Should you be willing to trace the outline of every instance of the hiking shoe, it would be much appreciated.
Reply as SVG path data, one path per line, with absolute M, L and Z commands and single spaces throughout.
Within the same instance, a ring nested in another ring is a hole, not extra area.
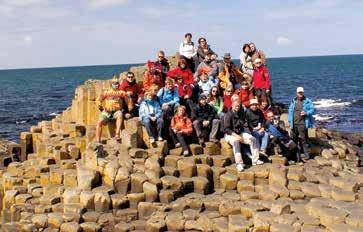
M 253 166 L 260 165 L 264 164 L 264 162 L 260 160 L 257 160 L 257 162 L 253 163 Z
M 301 154 L 301 158 L 304 162 L 310 159 L 310 158 L 309 154 L 305 153 L 303 154 Z
M 210 142 L 216 143 L 220 142 L 215 138 L 210 138 Z
M 181 146 L 181 144 L 180 143 L 176 143 L 175 146 L 175 148 L 177 148 Z
M 189 155 L 189 151 L 184 151 L 183 154 L 184 156 L 188 156 Z
M 163 141 L 163 139 L 160 135 L 158 138 L 158 141 Z
M 238 172 L 242 172 L 244 169 L 244 165 L 241 163 L 240 163 L 236 165 L 236 168 Z
M 149 141 L 151 144 L 155 143 L 155 138 L 151 137 L 150 136 Z

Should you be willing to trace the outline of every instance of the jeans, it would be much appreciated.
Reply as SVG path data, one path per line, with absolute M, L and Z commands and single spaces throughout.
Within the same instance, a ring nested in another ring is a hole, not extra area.
M 198 138 L 204 137 L 202 135 L 202 129 L 206 128 L 207 129 L 208 129 L 209 134 L 209 138 L 212 139 L 216 139 L 216 138 L 218 131 L 220 123 L 221 122 L 220 119 L 213 119 L 209 124 L 207 128 L 202 126 L 202 121 L 198 120 L 193 121 L 193 126 L 196 132 Z
M 231 135 L 225 134 L 225 139 L 228 143 L 232 145 L 234 157 L 235 157 L 235 161 L 238 165 L 238 163 L 243 163 L 242 156 L 241 145 L 241 141 L 238 140 L 235 136 Z M 257 147 L 256 140 L 253 136 L 247 133 L 244 132 L 240 134 L 243 138 L 243 144 L 247 144 L 251 147 L 250 148 L 252 154 L 251 159 L 253 164 L 257 162 L 259 158 L 259 151 Z
M 150 118 L 144 119 L 142 122 L 142 123 L 145 127 L 148 135 L 150 138 L 155 138 L 162 135 L 162 131 L 164 122 L 162 118 L 160 117 L 159 119 L 158 117 L 156 121 L 151 121 Z M 157 130 L 157 134 L 154 133 L 154 130 L 155 126 Z
M 294 125 L 292 131 L 292 138 L 295 143 L 299 146 L 300 150 L 301 153 L 305 153 L 306 157 L 308 155 L 308 151 L 307 134 L 307 130 L 305 126 L 306 125 Z
M 183 151 L 189 151 L 189 149 L 188 145 L 186 141 L 188 136 L 186 134 L 178 133 L 174 133 L 174 132 L 170 127 L 169 132 L 170 134 L 174 144 L 179 143 L 180 143 L 183 149 Z
M 257 146 L 261 151 L 265 152 L 268 144 L 269 137 L 268 133 L 264 132 L 253 131 L 252 134 L 256 139 Z

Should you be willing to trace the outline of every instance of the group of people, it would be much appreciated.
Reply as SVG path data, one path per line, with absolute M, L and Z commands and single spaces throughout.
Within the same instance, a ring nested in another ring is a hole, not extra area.
M 272 145 L 279 154 L 289 155 L 298 161 L 309 159 L 307 136 L 307 129 L 313 126 L 314 107 L 311 100 L 304 96 L 304 88 L 297 87 L 296 96 L 289 105 L 288 120 L 291 129 L 290 133 L 276 114 L 271 96 L 271 83 L 265 55 L 262 51 L 257 49 L 254 43 L 244 44 L 240 57 L 240 67 L 233 63 L 230 53 L 225 53 L 220 62 L 218 56 L 211 48 L 204 37 L 198 38 L 198 47 L 193 43 L 191 34 L 187 33 L 179 48 L 179 57 L 177 66 L 171 69 L 163 51 L 157 52 L 157 61 L 147 61 L 147 70 L 144 75 L 142 83 L 137 82 L 134 73 L 130 72 L 120 78 L 114 77 L 111 82 L 111 88 L 103 92 L 99 98 L 98 103 L 101 113 L 96 132 L 96 139 L 101 142 L 102 126 L 110 120 L 116 120 L 115 138 L 120 139 L 120 129 L 125 118 L 140 117 L 141 121 L 147 132 L 151 144 L 166 139 L 170 146 L 182 147 L 184 155 L 190 155 L 188 144 L 192 142 L 197 142 L 202 145 L 207 141 L 217 144 L 222 137 L 232 146 L 238 172 L 244 170 L 243 154 L 251 158 L 252 165 L 262 164 L 260 156 L 267 156 L 267 149 Z

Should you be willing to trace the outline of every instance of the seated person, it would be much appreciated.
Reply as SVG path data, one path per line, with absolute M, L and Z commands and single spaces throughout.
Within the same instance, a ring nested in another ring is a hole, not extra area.
M 193 93 L 192 92 L 192 88 L 190 84 L 185 84 L 182 77 L 180 76 L 178 76 L 175 85 L 178 90 L 179 99 L 179 103 L 182 105 L 185 105 L 187 108 L 187 112 L 190 116 L 193 108 L 193 104 L 192 97 Z
M 101 112 L 100 114 L 100 118 L 97 124 L 96 131 L 96 141 L 101 143 L 102 126 L 111 121 L 112 120 L 116 120 L 115 137 L 118 141 L 120 138 L 120 132 L 123 119 L 121 109 L 122 111 L 122 100 L 127 94 L 123 91 L 119 91 L 119 80 L 115 75 L 111 82 L 111 87 L 108 89 L 102 92 L 100 96 L 97 100 L 97 104 Z
M 218 67 L 216 61 L 212 61 L 211 57 L 212 55 L 211 53 L 207 53 L 205 56 L 204 60 L 199 64 L 195 73 L 194 74 L 194 79 L 197 80 L 198 80 L 198 76 L 202 71 L 202 70 L 207 73 L 208 77 L 213 81 L 218 84 L 217 73 L 218 75 Z
M 268 139 L 269 137 L 265 130 L 264 125 L 265 127 L 265 120 L 262 112 L 258 107 L 258 103 L 257 99 L 251 99 L 250 102 L 249 109 L 247 109 L 246 113 L 246 117 L 247 123 L 252 135 L 256 138 L 257 146 L 260 150 L 260 154 L 267 156 L 266 154 L 266 150 L 268 143 Z
M 232 97 L 234 90 L 232 85 L 229 85 L 224 91 L 223 97 L 223 101 L 224 105 L 223 108 L 223 112 L 227 112 L 230 107 L 231 107 L 232 103 Z
M 165 81 L 166 77 L 167 77 L 167 73 L 170 69 L 170 65 L 168 61 L 165 56 L 165 52 L 161 50 L 160 50 L 157 55 L 158 56 L 157 60 L 154 65 L 161 71 L 161 74 L 164 81 Z
M 170 133 L 173 141 L 176 147 L 178 147 L 182 146 L 183 150 L 183 155 L 189 155 L 189 149 L 186 141 L 189 136 L 191 136 L 191 135 L 193 131 L 191 119 L 187 117 L 186 111 L 186 107 L 181 105 L 177 107 L 177 108 L 175 116 L 172 118 L 170 128 Z
M 192 41 L 192 34 L 190 33 L 186 33 L 184 37 L 184 41 L 180 44 L 179 49 L 179 53 L 187 62 L 192 72 L 196 71 L 195 70 L 195 62 L 196 58 L 197 50 L 195 47 L 193 42 Z
M 167 78 L 165 82 L 165 87 L 162 88 L 158 91 L 157 96 L 162 109 L 162 114 L 164 121 L 169 121 L 173 115 L 174 111 L 174 110 L 179 104 L 179 100 L 178 89 L 174 87 L 176 86 L 174 84 L 174 80 L 170 78 Z
M 210 78 L 209 80 L 208 74 L 205 72 L 201 72 L 200 76 L 199 74 L 199 79 L 200 79 L 198 83 L 199 90 L 200 94 L 209 95 L 211 88 L 216 85 Z
M 139 111 L 139 116 L 142 122 L 142 123 L 145 127 L 151 144 L 155 143 L 154 142 L 157 137 L 159 141 L 163 140 L 162 136 L 163 124 L 164 124 L 163 119 L 161 116 L 162 112 L 160 104 L 154 93 L 150 91 L 148 91 L 144 93 L 144 99 L 141 103 Z M 154 130 L 156 126 L 156 133 L 154 133 Z
M 173 78 L 176 82 L 176 80 L 180 75 L 183 79 L 183 82 L 192 86 L 193 88 L 195 83 L 194 81 L 193 74 L 189 67 L 187 62 L 186 59 L 182 58 L 180 58 L 178 62 L 178 66 L 168 72 L 167 71 L 167 76 Z
M 145 90 L 149 90 L 152 85 L 156 85 L 158 88 L 158 90 L 164 86 L 164 82 L 162 76 L 161 70 L 157 69 L 154 65 L 154 62 L 148 61 L 147 65 L 148 69 L 145 73 L 144 76 L 143 83 L 143 87 Z
M 270 82 L 270 76 L 267 67 L 263 65 L 261 59 L 258 58 L 254 60 L 253 85 L 253 86 L 255 93 L 256 96 L 259 101 L 263 98 L 267 99 L 269 105 L 271 105 L 272 104 L 270 96 L 271 85 Z
M 266 130 L 267 130 L 270 137 L 271 142 L 276 148 L 278 156 L 279 155 L 291 156 L 291 158 L 295 158 L 297 162 L 301 160 L 300 159 L 296 143 L 291 139 L 283 121 L 281 121 L 279 116 L 275 116 L 273 112 L 272 113 L 271 111 L 267 113 L 266 118 Z
M 265 98 L 262 98 L 261 101 L 260 109 L 264 115 L 265 119 L 267 119 L 267 115 L 268 113 L 273 111 L 271 106 L 270 106 Z
M 237 164 L 237 171 L 241 172 L 244 168 L 242 157 L 241 144 L 248 144 L 250 148 L 252 154 L 251 158 L 252 162 L 252 165 L 259 165 L 264 163 L 259 160 L 259 153 L 256 140 L 253 136 L 248 133 L 244 132 L 245 117 L 245 113 L 241 108 L 241 102 L 237 100 L 232 103 L 232 106 L 224 116 L 224 127 L 225 139 L 228 143 L 232 145 L 236 164 Z
M 204 61 L 207 54 L 214 54 L 213 50 L 212 50 L 204 37 L 202 37 L 198 39 L 198 47 L 197 52 L 198 62 L 200 63 Z
M 250 100 L 254 98 L 253 93 L 250 89 L 248 83 L 245 81 L 244 80 L 241 84 L 241 89 L 239 91 L 239 96 L 241 101 L 243 105 L 243 106 L 247 108 L 249 106 Z
M 127 112 L 125 115 L 126 118 L 132 117 L 136 117 L 138 116 L 139 106 L 140 102 L 141 104 L 143 91 L 142 89 L 136 81 L 135 76 L 133 72 L 127 72 L 126 77 L 121 83 L 119 87 L 119 90 L 126 92 L 126 97 L 125 95 L 124 100 L 127 104 Z
M 236 90 L 240 88 L 240 84 L 239 83 L 244 77 L 243 73 L 239 70 L 237 66 L 232 62 L 230 53 L 225 53 L 223 58 L 223 62 L 219 64 L 219 73 L 218 78 L 219 76 L 219 82 L 222 89 L 225 89 L 228 85 L 232 84 L 233 86 Z
M 209 136 L 209 140 L 212 142 L 217 143 L 218 141 L 216 138 L 218 131 L 220 123 L 220 121 L 217 117 L 216 111 L 215 111 L 213 107 L 208 104 L 207 103 L 207 95 L 202 94 L 199 98 L 198 105 L 196 106 L 195 113 L 192 118 L 193 118 L 193 126 L 196 132 L 196 134 L 199 140 L 199 142 L 202 146 L 204 143 L 204 137 L 202 133 L 202 129 L 204 129 L 208 132 Z
M 209 96 L 209 104 L 214 108 L 217 113 L 217 115 L 221 118 L 223 115 L 223 105 L 224 107 L 223 98 L 220 96 L 219 91 L 219 90 L 217 86 L 213 86 L 210 91 Z

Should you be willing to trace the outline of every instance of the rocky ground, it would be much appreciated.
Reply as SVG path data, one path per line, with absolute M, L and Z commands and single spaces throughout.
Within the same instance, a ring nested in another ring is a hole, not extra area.
M 66 232 L 85 231 L 276 231 L 363 231 L 363 176 L 360 172 L 360 162 L 362 135 L 356 134 L 343 134 L 322 129 L 309 130 L 313 142 L 311 150 L 315 157 L 304 164 L 288 164 L 286 159 L 275 154 L 271 158 L 271 163 L 248 168 L 243 172 L 237 174 L 233 158 L 231 147 L 222 139 L 218 145 L 207 143 L 204 148 L 194 143 L 190 145 L 193 156 L 183 157 L 179 148 L 169 150 L 165 142 L 158 142 L 155 147 L 150 146 L 146 133 L 137 118 L 127 120 L 121 134 L 121 144 L 111 138 L 113 129 L 112 125 L 104 131 L 104 144 L 93 143 L 98 112 L 95 102 L 96 96 L 108 85 L 108 81 L 90 81 L 77 88 L 71 106 L 51 121 L 44 121 L 31 128 L 30 132 L 21 132 L 20 145 L 2 146 L 1 156 L 11 157 L 8 153 L 16 153 L 22 162 L 13 162 L 0 171 L 0 194 L 2 218 L 1 231 L 59 231 Z M 144 67 L 132 69 L 140 79 Z

